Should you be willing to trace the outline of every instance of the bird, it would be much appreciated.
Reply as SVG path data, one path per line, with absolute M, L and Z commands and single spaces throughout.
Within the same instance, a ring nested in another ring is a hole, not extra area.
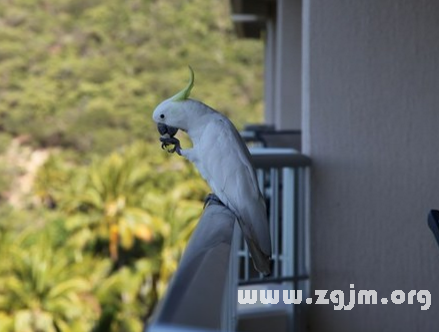
M 162 148 L 166 148 L 171 153 L 175 152 L 193 163 L 218 199 L 234 213 L 241 229 L 250 252 L 255 269 L 267 277 L 271 272 L 271 260 L 272 250 L 267 211 L 264 198 L 259 188 L 255 170 L 252 164 L 250 152 L 238 131 L 231 121 L 224 115 L 200 101 L 188 97 L 194 85 L 194 70 L 189 66 L 190 78 L 188 85 L 172 97 L 163 101 L 154 109 L 152 117 L 157 126 L 162 144 Z M 178 130 L 186 132 L 192 143 L 192 147 L 182 149 L 179 141 L 175 136 Z M 174 145 L 173 149 L 168 147 Z

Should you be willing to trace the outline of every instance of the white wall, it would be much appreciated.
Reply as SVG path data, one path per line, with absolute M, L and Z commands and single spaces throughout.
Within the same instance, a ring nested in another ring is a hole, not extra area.
M 301 12 L 301 0 L 278 0 L 276 8 L 276 17 L 269 20 L 267 25 L 266 38 L 266 54 L 265 107 L 266 111 L 265 118 L 266 123 L 274 125 L 276 129 L 280 130 L 287 129 L 301 129 Z
M 269 18 L 266 23 L 265 40 L 265 61 L 264 68 L 265 72 L 264 83 L 264 106 L 265 110 L 264 115 L 264 120 L 265 124 L 275 125 L 275 102 L 276 80 L 276 23 L 274 18 Z
M 350 311 L 334 311 L 332 305 L 315 305 L 311 307 L 311 331 L 354 331 L 358 332 L 383 331 L 439 331 L 439 249 L 426 224 L 428 210 L 439 205 L 439 2 L 423 0 L 389 1 L 304 0 L 303 118 L 304 152 L 312 156 L 311 221 L 312 279 L 314 289 L 343 290 L 348 294 L 349 284 L 355 284 L 355 289 L 375 289 L 379 298 L 388 297 L 395 288 L 406 291 L 424 289 L 431 290 L 432 305 L 428 311 L 420 311 L 420 304 L 357 305 Z

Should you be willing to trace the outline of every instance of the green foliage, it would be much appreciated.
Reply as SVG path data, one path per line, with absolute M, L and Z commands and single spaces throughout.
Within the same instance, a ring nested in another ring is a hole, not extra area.
M 90 165 L 79 168 L 64 161 L 60 155 L 53 154 L 39 171 L 34 187 L 37 194 L 43 204 L 56 207 L 65 218 L 62 230 L 57 230 L 61 234 L 68 234 L 64 241 L 73 256 L 82 260 L 89 254 L 95 257 L 110 257 L 112 262 L 112 273 L 104 278 L 97 293 L 103 312 L 99 325 L 111 322 L 111 330 L 119 331 L 125 324 L 134 324 L 135 328 L 124 327 L 128 331 L 135 330 L 140 323 L 140 317 L 148 316 L 158 299 L 163 295 L 169 280 L 176 269 L 179 259 L 202 212 L 203 200 L 207 193 L 207 186 L 200 178 L 195 176 L 193 167 L 175 155 L 170 155 L 160 149 L 158 144 L 154 146 L 141 142 L 137 142 L 128 147 L 105 157 L 95 159 Z M 130 286 L 124 290 L 120 285 Z
M 9 331 L 139 331 L 145 318 L 149 316 L 157 301 L 163 294 L 170 277 L 174 272 L 186 244 L 202 212 L 203 200 L 207 192 L 207 186 L 198 178 L 194 178 L 194 169 L 176 156 L 170 156 L 159 148 L 138 141 L 127 148 L 96 160 L 89 165 L 79 166 L 65 159 L 64 154 L 54 152 L 38 172 L 34 187 L 35 193 L 42 203 L 41 207 L 31 210 L 15 210 L 4 206 L 0 223 L 0 250 L 9 258 L 0 261 L 0 315 L 3 319 L 0 328 Z
M 0 41 L 0 116 L 3 130 L 13 135 L 28 134 L 36 146 L 59 146 L 87 152 L 91 151 L 104 154 L 135 139 L 155 139 L 153 125 L 149 120 L 152 110 L 160 101 L 173 95 L 187 83 L 187 65 L 191 64 L 197 73 L 193 96 L 228 114 L 240 126 L 246 122 L 253 122 L 260 118 L 262 109 L 261 96 L 261 44 L 253 41 L 237 41 L 231 29 L 228 13 L 227 1 L 211 1 L 194 0 L 181 2 L 176 0 L 158 1 L 122 0 L 61 0 L 49 1 L 26 1 L 4 2 L 0 4 Z
M 0 2 L 0 253 L 0 332 L 139 331 L 163 294 L 202 211 L 203 201 L 209 189 L 192 166 L 181 158 L 161 150 L 155 125 L 151 119 L 152 111 L 159 102 L 181 90 L 188 81 L 187 64 L 195 70 L 195 85 L 191 95 L 228 115 L 237 126 L 260 121 L 262 111 L 262 46 L 260 41 L 238 41 L 232 30 L 227 1 L 207 0 L 91 0 L 13 0 Z M 50 156 L 35 174 L 29 171 L 31 148 Z M 14 203 L 10 198 L 19 191 L 22 179 L 32 184 L 32 192 L 15 196 Z M 189 144 L 187 138 L 179 137 L 184 147 Z M 28 144 L 25 154 L 20 148 Z
M 58 241 L 50 239 L 52 225 L 47 224 L 45 228 L 38 230 L 38 226 L 30 226 L 18 234 L 14 241 L 3 239 L 2 252 L 8 259 L 3 261 L 0 265 L 0 314 L 5 318 L 0 326 L 5 331 L 88 331 L 99 316 L 99 303 L 93 295 L 93 285 L 91 276 L 99 272 L 103 267 L 102 262 L 96 263 L 75 260 L 70 251 Z
M 8 134 L 0 132 L 0 154 L 5 153 L 8 147 L 11 142 L 11 136 Z

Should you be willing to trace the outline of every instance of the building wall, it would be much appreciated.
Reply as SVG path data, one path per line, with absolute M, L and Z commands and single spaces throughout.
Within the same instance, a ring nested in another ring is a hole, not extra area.
M 365 331 L 439 331 L 439 249 L 425 222 L 429 209 L 439 206 L 439 2 L 423 0 L 389 1 L 303 0 L 303 129 L 304 152 L 312 157 L 311 220 L 312 288 L 326 290 L 344 290 L 347 303 L 350 283 L 357 289 L 372 289 L 377 291 L 379 299 L 390 296 L 392 290 L 430 290 L 432 302 L 430 310 L 422 311 L 415 298 L 415 304 L 357 305 L 350 311 L 335 311 L 333 305 L 310 305 L 310 319 L 311 331 Z
M 267 21 L 266 39 L 265 68 L 266 68 L 265 83 L 265 123 L 274 125 L 277 130 L 299 130 L 301 126 L 301 56 L 302 49 L 301 32 L 301 17 L 302 11 L 301 6 L 302 0 L 277 0 L 276 14 Z

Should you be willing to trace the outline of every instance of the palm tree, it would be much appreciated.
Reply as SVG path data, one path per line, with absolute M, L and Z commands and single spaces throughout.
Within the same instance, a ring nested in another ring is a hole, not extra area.
M 96 160 L 87 171 L 85 178 L 80 179 L 70 187 L 70 192 L 65 192 L 60 202 L 63 209 L 71 215 L 69 226 L 84 241 L 108 241 L 108 251 L 114 263 L 119 260 L 119 248 L 131 249 L 134 245 L 136 239 L 149 243 L 153 237 L 154 230 L 161 227 L 161 221 L 147 212 L 141 205 L 142 198 L 145 194 L 151 175 L 151 171 L 144 154 L 145 146 L 135 145 L 123 154 L 115 152 L 103 160 Z
M 150 203 L 149 208 L 150 213 L 158 216 L 165 221 L 166 227 L 160 228 L 160 235 L 163 240 L 160 253 L 160 269 L 157 275 L 156 283 L 157 287 L 157 297 L 160 298 L 164 293 L 171 277 L 178 267 L 178 263 L 192 233 L 195 228 L 202 213 L 204 198 L 207 192 L 207 185 L 199 178 L 185 180 L 181 182 L 165 195 L 159 196 L 151 194 L 144 197 Z
M 96 264 L 86 267 L 83 262 L 76 262 L 67 250 L 53 248 L 48 238 L 44 234 L 35 239 L 34 230 L 29 229 L 16 238 L 15 242 L 8 245 L 3 257 L 7 257 L 6 261 L 1 261 L 0 276 L 0 331 L 17 332 L 56 332 L 61 331 L 72 332 L 89 330 L 97 319 L 100 312 L 100 304 L 92 293 L 93 287 L 93 282 L 92 274 L 102 270 L 103 264 Z
M 91 244 L 100 251 L 99 245 L 105 243 L 104 251 L 109 253 L 115 267 L 108 275 L 104 276 L 94 289 L 102 308 L 102 313 L 94 331 L 115 330 L 135 331 L 140 321 L 150 315 L 157 301 L 163 294 L 170 278 L 177 268 L 178 262 L 189 238 L 201 214 L 207 186 L 195 173 L 194 169 L 180 159 L 157 151 L 157 147 L 150 147 L 142 143 L 137 143 L 120 152 L 116 152 L 103 159 L 95 160 L 92 165 L 75 171 L 67 170 L 70 180 L 68 186 L 57 185 L 55 190 L 42 186 L 42 192 L 50 193 L 60 210 L 67 214 L 66 227 L 70 233 L 66 240 L 75 259 L 80 260 Z M 133 253 L 141 247 L 140 254 L 133 260 Z M 47 174 L 59 174 L 48 167 Z M 55 183 L 50 181 L 40 183 Z

